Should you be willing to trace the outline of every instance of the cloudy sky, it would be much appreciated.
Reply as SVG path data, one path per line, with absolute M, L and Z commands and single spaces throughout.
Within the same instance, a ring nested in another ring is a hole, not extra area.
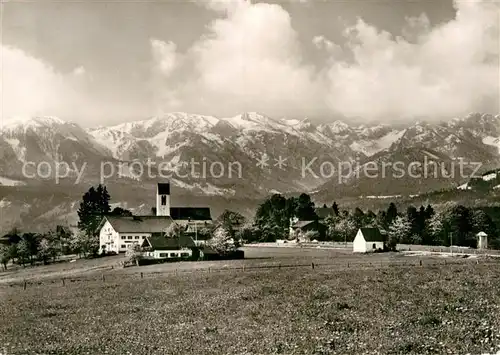
M 182 111 L 228 117 L 244 111 L 258 111 L 274 117 L 305 117 L 326 121 L 342 117 L 381 121 L 445 118 L 475 111 L 499 112 L 499 5 L 492 2 L 433 0 L 412 1 L 394 0 L 339 0 L 223 1 L 140 0 L 132 1 L 12 1 L 2 2 L 2 32 L 1 63 L 2 117 L 7 118 L 30 115 L 53 115 L 88 126 L 140 119 L 163 112 Z

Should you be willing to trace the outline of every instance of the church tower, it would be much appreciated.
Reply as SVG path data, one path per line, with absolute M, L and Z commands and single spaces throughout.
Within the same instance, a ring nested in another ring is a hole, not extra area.
M 170 216 L 170 183 L 157 183 L 156 206 L 156 216 Z

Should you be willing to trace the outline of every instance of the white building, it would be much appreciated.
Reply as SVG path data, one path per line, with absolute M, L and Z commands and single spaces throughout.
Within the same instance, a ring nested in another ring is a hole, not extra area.
M 354 239 L 353 244 L 353 252 L 358 253 L 362 253 L 373 252 L 379 250 L 383 250 L 385 243 L 385 237 L 378 228 L 370 227 L 365 228 L 360 228 L 357 233 Z
M 100 243 L 100 251 L 111 252 L 125 252 L 131 245 L 136 244 L 142 245 L 145 239 L 154 235 L 159 235 L 164 234 L 166 230 L 174 221 L 169 217 L 155 216 L 129 217 L 113 216 L 107 216 L 102 219 L 99 235 Z
M 206 207 L 170 207 L 170 185 L 167 183 L 158 183 L 156 191 L 156 211 L 154 216 L 104 216 L 98 228 L 100 252 L 125 252 L 130 245 L 137 244 L 142 245 L 146 238 L 151 237 L 164 236 L 166 231 L 171 224 L 175 222 L 185 227 L 191 227 L 186 233 L 193 234 L 193 239 L 201 228 L 212 223 L 210 209 Z
M 482 232 L 477 233 L 477 249 L 486 249 L 488 248 L 488 244 L 487 235 L 486 233 L 481 231 Z

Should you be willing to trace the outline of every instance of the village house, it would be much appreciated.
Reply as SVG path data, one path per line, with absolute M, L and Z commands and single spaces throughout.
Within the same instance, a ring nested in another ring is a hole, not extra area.
M 166 238 L 160 235 L 153 236 L 147 236 L 143 241 L 141 245 L 142 253 L 142 257 L 148 259 L 148 258 L 155 259 L 190 259 L 193 255 L 193 251 L 196 250 L 196 246 L 192 238 L 186 235 L 181 235 L 177 237 Z
M 353 244 L 353 253 L 363 253 L 379 251 L 383 250 L 386 242 L 386 236 L 378 228 L 374 227 L 367 227 L 359 229 L 354 239 Z
M 212 223 L 212 219 L 210 213 L 210 209 L 206 207 L 170 207 L 170 183 L 157 183 L 155 216 L 104 216 L 98 228 L 100 252 L 114 252 L 116 253 L 125 252 L 131 245 L 136 244 L 142 245 L 147 238 L 156 237 L 165 237 L 165 232 L 173 222 L 185 227 L 188 231 L 192 230 L 195 238 L 199 229 Z
M 328 228 L 323 223 L 317 220 L 299 221 L 301 220 L 293 219 L 290 222 L 289 238 L 294 240 L 298 235 L 300 240 L 300 235 L 304 235 L 308 232 L 316 232 L 319 238 L 323 238 L 326 234 Z

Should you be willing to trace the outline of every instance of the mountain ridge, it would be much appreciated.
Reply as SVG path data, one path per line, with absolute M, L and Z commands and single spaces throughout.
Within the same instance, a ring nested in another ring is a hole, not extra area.
M 461 159 L 473 162 L 481 162 L 485 169 L 499 168 L 500 164 L 500 115 L 477 113 L 436 123 L 422 121 L 405 124 L 371 124 L 352 125 L 340 120 L 329 123 L 314 123 L 307 119 L 271 118 L 258 112 L 248 112 L 225 118 L 180 112 L 176 112 L 110 126 L 83 128 L 75 123 L 50 116 L 6 120 L 2 123 L 0 139 L 0 197 L 2 213 L 17 221 L 21 215 L 35 217 L 49 211 L 56 211 L 48 215 L 75 215 L 75 203 L 87 187 L 100 182 L 103 164 L 116 173 L 104 181 L 114 191 L 126 191 L 118 202 L 126 202 L 135 208 L 148 202 L 133 194 L 151 189 L 158 180 L 170 180 L 180 196 L 197 196 L 211 202 L 216 198 L 229 198 L 233 200 L 259 199 L 276 192 L 288 194 L 319 191 L 313 195 L 319 199 L 326 198 L 407 194 L 418 194 L 444 188 L 454 188 L 465 183 L 467 179 L 399 179 L 350 177 L 339 183 L 338 177 L 344 173 L 339 169 L 332 174 L 320 174 L 322 166 L 338 167 L 340 163 L 357 164 L 362 167 L 371 163 L 380 165 L 384 162 L 401 161 L 405 163 L 433 159 L 447 166 Z M 67 176 L 56 182 L 53 175 L 43 178 L 37 175 L 36 166 L 23 170 L 23 166 L 29 162 L 41 165 L 44 161 L 53 169 L 57 164 L 66 163 L 70 168 Z M 69 196 L 38 199 L 32 204 L 20 195 L 37 196 L 37 189 L 67 192 L 54 192 L 53 196 Z M 132 165 L 133 161 L 143 164 L 150 160 L 154 164 L 152 171 L 156 176 L 137 175 L 138 171 Z M 207 172 L 213 166 L 225 169 L 221 176 L 215 171 L 202 177 L 204 165 Z M 309 166 L 316 176 L 304 173 L 304 162 L 314 162 Z M 86 168 L 77 186 L 75 182 L 84 164 Z M 241 164 L 241 172 L 233 165 L 230 177 L 230 163 Z M 196 163 L 198 177 L 193 174 L 192 160 Z M 268 159 L 265 166 L 258 165 L 264 158 Z M 171 164 L 162 168 L 161 163 Z

